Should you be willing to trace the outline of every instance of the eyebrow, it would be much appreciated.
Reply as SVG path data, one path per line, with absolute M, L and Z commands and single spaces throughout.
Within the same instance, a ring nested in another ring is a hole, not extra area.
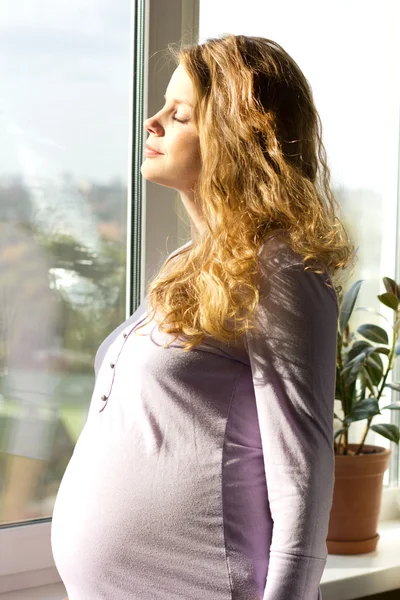
M 177 104 L 186 104 L 191 107 L 193 108 L 193 105 L 190 103 L 186 101 L 177 99 L 172 99 L 171 102 Z M 164 94 L 164 98 L 166 101 L 166 94 Z

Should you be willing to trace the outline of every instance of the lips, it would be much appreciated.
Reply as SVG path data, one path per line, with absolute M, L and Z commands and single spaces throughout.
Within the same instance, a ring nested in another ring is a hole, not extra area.
M 163 154 L 162 153 L 153 148 L 147 143 L 146 142 L 146 146 L 145 146 L 148 150 L 159 153 L 159 154 Z

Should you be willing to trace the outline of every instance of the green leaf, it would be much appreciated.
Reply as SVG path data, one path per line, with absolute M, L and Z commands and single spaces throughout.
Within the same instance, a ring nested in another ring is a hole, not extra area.
M 370 363 L 367 362 L 364 366 L 369 375 L 372 382 L 374 386 L 378 386 L 382 379 L 383 375 L 383 371 L 378 368 Z
M 371 393 L 372 397 L 375 393 L 373 383 L 369 374 L 366 368 L 364 366 L 362 372 L 365 378 L 365 381 L 366 385 Z
M 387 383 L 383 386 L 386 387 L 388 387 L 394 390 L 399 391 L 400 391 L 400 383 L 396 382 L 394 383 Z
M 351 364 L 343 368 L 341 372 L 341 376 L 346 386 L 348 386 L 357 379 L 358 374 L 363 366 L 363 360 L 358 360 L 357 361 L 358 357 L 356 357 Z
M 383 365 L 382 360 L 378 353 L 370 352 L 368 352 L 366 357 L 365 364 L 369 365 L 375 369 L 377 369 L 382 375 L 383 373 Z
M 356 402 L 360 401 L 366 397 L 366 387 L 367 387 L 364 369 L 362 369 L 359 374 L 358 381 L 359 385 L 355 386 L 354 401 Z M 373 391 L 372 394 L 373 396 Z
M 396 296 L 400 299 L 399 287 L 396 282 L 392 279 L 388 277 L 383 277 L 383 281 L 386 291 Z
M 371 425 L 370 429 L 378 433 L 387 439 L 397 444 L 399 444 L 400 437 L 400 433 L 398 427 L 392 424 L 377 424 L 375 425 Z
M 388 356 L 390 353 L 390 352 L 389 348 L 385 347 L 375 347 L 373 351 L 382 354 L 384 354 Z
M 337 413 L 334 413 L 334 417 L 340 421 L 342 422 L 342 419 L 337 415 L 335 414 Z M 400 408 L 400 405 L 399 406 Z
M 345 367 L 346 368 L 357 364 L 361 364 L 364 363 L 365 360 L 367 355 L 365 351 L 363 351 L 356 355 L 350 360 L 346 362 Z
M 400 402 L 396 402 L 385 406 L 380 409 L 382 410 L 387 409 L 391 409 L 391 410 L 395 409 L 396 410 L 400 410 Z
M 355 404 L 350 414 L 346 416 L 343 422 L 345 423 L 349 423 L 369 418 L 381 413 L 380 412 L 378 402 L 376 398 L 368 398 L 360 401 Z
M 361 285 L 363 280 L 357 280 L 351 287 L 344 295 L 343 300 L 340 311 L 339 320 L 339 326 L 342 336 L 347 325 L 355 305 L 359 291 Z
M 353 350 L 354 344 L 351 350 L 347 354 L 347 359 L 353 355 L 355 356 L 350 360 L 346 360 L 345 363 L 346 366 L 360 361 L 369 362 L 374 365 L 379 366 L 380 369 L 383 370 L 383 366 L 382 361 L 379 355 L 380 354 L 390 355 L 390 349 L 383 347 L 375 347 L 367 342 L 364 343 L 368 345 L 364 348 L 358 347 L 355 352 Z
M 353 344 L 349 350 L 348 349 L 347 355 L 345 360 L 345 364 L 347 364 L 355 357 L 359 355 L 369 348 L 375 348 L 373 345 L 368 342 L 364 340 L 358 340 L 353 343 Z
M 356 330 L 363 336 L 373 342 L 378 343 L 388 344 L 389 342 L 387 332 L 382 328 L 376 325 L 372 324 L 363 324 Z
M 380 353 L 387 354 L 386 348 L 382 348 L 383 352 L 376 349 L 369 349 L 365 351 L 364 367 L 367 371 L 372 384 L 377 385 L 379 384 L 383 376 L 384 369 L 382 361 L 380 357 Z
M 380 295 L 378 295 L 378 298 L 383 304 L 396 311 L 400 301 L 397 296 L 392 293 L 388 292 L 385 293 Z

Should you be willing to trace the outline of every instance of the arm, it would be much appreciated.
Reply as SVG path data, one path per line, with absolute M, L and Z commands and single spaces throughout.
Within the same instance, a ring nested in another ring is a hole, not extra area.
M 336 342 L 338 309 L 335 293 L 325 285 L 326 277 L 306 270 L 302 262 L 279 269 L 270 276 L 261 275 L 259 304 L 257 311 L 256 329 L 247 333 L 247 344 L 254 385 L 264 459 L 268 497 L 273 524 L 270 558 L 263 600 L 316 600 L 320 597 L 318 588 L 326 562 L 327 553 L 326 540 L 333 494 L 334 472 L 333 420 L 336 359 Z

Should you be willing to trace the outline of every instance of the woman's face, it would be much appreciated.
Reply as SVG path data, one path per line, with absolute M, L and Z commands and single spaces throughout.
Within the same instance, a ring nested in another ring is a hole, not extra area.
M 199 174 L 201 165 L 199 139 L 196 127 L 193 120 L 193 107 L 195 100 L 195 96 L 192 82 L 183 67 L 179 65 L 173 73 L 167 88 L 165 96 L 166 102 L 161 110 L 145 121 L 144 127 L 150 134 L 146 144 L 161 154 L 153 155 L 145 154 L 145 159 L 141 167 L 141 173 L 148 180 L 187 193 L 193 190 Z

